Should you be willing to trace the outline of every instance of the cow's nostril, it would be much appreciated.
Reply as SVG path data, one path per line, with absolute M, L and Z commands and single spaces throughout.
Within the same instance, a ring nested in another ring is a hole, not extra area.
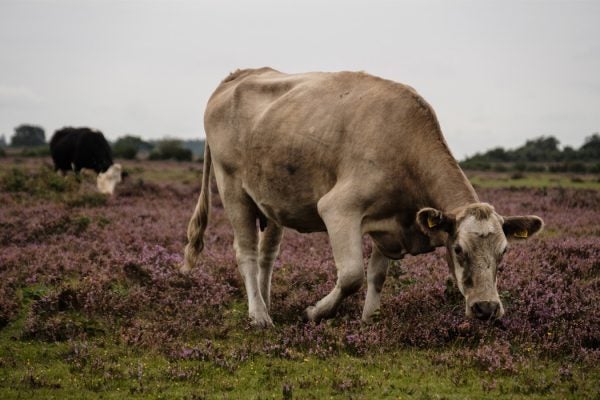
M 499 303 L 491 301 L 483 301 L 474 303 L 471 309 L 475 317 L 479 319 L 486 320 L 493 318 L 497 316 L 497 312 L 499 308 Z

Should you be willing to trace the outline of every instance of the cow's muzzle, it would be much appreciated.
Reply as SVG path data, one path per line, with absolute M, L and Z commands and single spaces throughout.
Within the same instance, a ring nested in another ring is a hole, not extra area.
M 482 301 L 474 303 L 471 307 L 471 311 L 475 317 L 481 320 L 487 320 L 494 319 L 500 317 L 500 303 L 495 301 Z

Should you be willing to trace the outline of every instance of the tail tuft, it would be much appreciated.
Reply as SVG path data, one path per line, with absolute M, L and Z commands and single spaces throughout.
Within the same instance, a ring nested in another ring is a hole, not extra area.
M 210 149 L 207 142 L 205 148 L 203 175 L 201 192 L 193 214 L 189 222 L 187 232 L 188 242 L 185 248 L 184 255 L 184 263 L 179 270 L 183 273 L 187 273 L 193 268 L 197 261 L 198 256 L 204 247 L 203 235 L 208 224 L 208 217 L 210 209 L 210 184 L 211 162 Z

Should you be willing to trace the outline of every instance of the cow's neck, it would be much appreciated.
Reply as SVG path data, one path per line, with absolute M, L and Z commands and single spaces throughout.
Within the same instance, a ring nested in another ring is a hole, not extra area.
M 480 202 L 474 189 L 454 159 L 452 157 L 451 162 L 440 163 L 430 163 L 428 168 L 422 168 L 419 177 L 420 203 L 415 212 L 421 207 L 432 207 L 447 213 L 451 213 L 456 210 L 467 205 Z M 442 236 L 435 238 L 424 235 L 416 223 L 416 219 L 411 219 L 411 226 L 407 227 L 404 235 L 403 244 L 405 251 L 414 255 L 431 251 L 436 247 L 442 246 L 446 243 Z
M 433 167 L 426 169 L 424 182 L 427 182 L 427 192 L 431 205 L 428 206 L 447 212 L 450 212 L 464 206 L 475 203 L 480 201 L 473 187 L 450 153 L 448 155 L 450 159 L 445 162 L 433 163 Z

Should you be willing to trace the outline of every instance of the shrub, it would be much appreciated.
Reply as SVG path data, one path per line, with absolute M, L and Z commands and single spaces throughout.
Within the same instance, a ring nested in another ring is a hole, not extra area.
M 136 156 L 138 151 L 136 147 L 130 146 L 124 146 L 117 148 L 113 147 L 113 154 L 115 158 L 121 158 L 130 160 L 135 159 Z
M 135 159 L 137 154 L 141 150 L 148 150 L 152 148 L 151 144 L 142 140 L 141 138 L 134 136 L 127 135 L 118 139 L 112 146 L 113 154 L 115 158 Z
M 546 167 L 542 164 L 536 164 L 530 163 L 526 165 L 526 170 L 530 172 L 544 172 L 546 171 Z
M 68 206 L 73 207 L 98 207 L 106 205 L 108 201 L 108 195 L 102 193 L 94 192 L 89 193 L 77 193 L 73 195 L 66 197 L 65 202 Z
M 19 310 L 19 306 L 17 302 L 17 297 L 14 288 L 4 283 L 0 285 L 0 329 L 7 325 L 17 314 Z
M 584 173 L 588 172 L 588 169 L 585 163 L 581 162 L 564 162 L 566 163 L 554 164 L 549 167 L 550 172 L 565 172 Z M 593 166 L 592 166 L 589 171 L 590 172 L 592 172 Z
M 191 150 L 183 148 L 181 141 L 173 139 L 166 139 L 159 142 L 158 143 L 154 151 L 151 152 L 150 156 L 150 160 L 167 160 L 188 161 L 192 161 L 192 154 Z
M 26 173 L 21 169 L 17 168 L 12 168 L 9 172 L 2 176 L 0 183 L 2 189 L 8 192 L 19 192 L 27 190 L 28 177 Z
M 64 193 L 74 191 L 79 187 L 79 183 L 77 179 L 74 175 L 70 175 L 63 177 L 58 174 L 48 167 L 43 167 L 38 170 L 30 172 L 20 168 L 13 168 L 2 176 L 0 180 L 0 187 L 7 192 L 22 192 L 44 198 L 49 198 L 58 193 Z
M 520 172 L 525 172 L 527 169 L 527 164 L 524 162 L 518 162 L 514 164 L 513 169 Z
M 23 338 L 28 339 L 35 339 L 52 342 L 55 341 L 63 341 L 78 338 L 83 335 L 88 336 L 93 336 L 103 331 L 102 327 L 95 321 L 82 313 L 84 299 L 81 298 L 82 294 L 76 289 L 68 287 L 63 287 L 54 291 L 34 302 L 25 323 L 23 334 Z
M 507 166 L 504 164 L 494 164 L 493 169 L 493 171 L 498 172 L 507 172 L 508 170 Z
M 54 171 L 48 167 L 43 167 L 34 171 L 27 171 L 22 168 L 13 168 L 9 171 L 0 177 L 0 189 L 12 193 L 24 193 L 34 198 L 38 198 L 62 202 L 71 207 L 97 207 L 105 205 L 108 200 L 108 196 L 97 192 L 95 188 L 95 178 L 91 175 L 82 173 L 81 175 L 68 174 L 64 177 Z
M 569 162 L 571 163 L 567 163 L 567 170 L 570 172 L 580 173 L 584 173 L 588 170 L 587 169 L 585 164 L 581 162 Z
M 21 150 L 20 155 L 23 157 L 45 157 L 50 156 L 50 149 L 48 145 L 44 145 L 40 146 L 30 147 L 25 147 Z
M 565 164 L 553 164 L 549 166 L 549 171 L 553 173 L 560 173 L 565 172 L 567 171 L 566 166 Z
M 491 164 L 487 162 L 472 160 L 473 161 L 468 160 L 470 161 L 464 161 L 459 163 L 461 168 L 465 169 L 466 170 L 470 170 L 487 171 L 491 169 Z

